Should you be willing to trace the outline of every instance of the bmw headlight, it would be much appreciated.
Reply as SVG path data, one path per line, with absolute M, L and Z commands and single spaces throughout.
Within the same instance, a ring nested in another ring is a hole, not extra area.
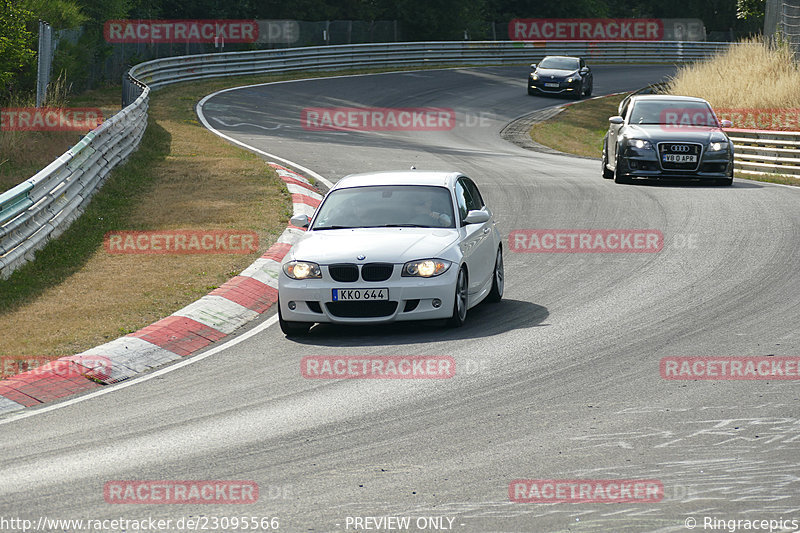
M 316 278 L 321 278 L 321 270 L 318 264 L 312 262 L 300 261 L 291 261 L 283 264 L 283 272 L 289 277 L 293 279 L 300 280 Z
M 727 150 L 728 146 L 728 142 L 724 141 L 718 141 L 710 143 L 709 147 L 709 151 L 712 152 L 722 151 Z
M 633 147 L 640 150 L 652 150 L 653 148 L 652 144 L 648 140 L 640 139 L 629 139 L 628 144 Z
M 419 260 L 406 263 L 403 267 L 401 276 L 406 277 L 422 277 L 427 278 L 437 276 L 447 271 L 452 263 L 448 261 L 440 259 L 426 259 L 424 260 Z

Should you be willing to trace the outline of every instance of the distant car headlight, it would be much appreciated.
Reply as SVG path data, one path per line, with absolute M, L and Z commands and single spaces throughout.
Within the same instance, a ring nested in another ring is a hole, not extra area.
M 427 278 L 437 276 L 447 271 L 452 263 L 448 261 L 440 259 L 426 259 L 424 260 L 412 261 L 407 263 L 403 266 L 402 273 L 402 277 L 422 277 Z
M 291 261 L 283 265 L 283 272 L 289 277 L 293 279 L 300 280 L 316 278 L 321 278 L 321 270 L 318 264 L 312 262 L 300 261 Z
M 717 141 L 719 142 L 714 142 L 710 143 L 709 147 L 709 151 L 712 152 L 722 151 L 727 150 L 728 146 L 728 142 L 724 141 Z
M 654 149 L 652 145 L 648 140 L 640 139 L 629 139 L 628 141 L 629 145 L 641 150 L 649 150 Z

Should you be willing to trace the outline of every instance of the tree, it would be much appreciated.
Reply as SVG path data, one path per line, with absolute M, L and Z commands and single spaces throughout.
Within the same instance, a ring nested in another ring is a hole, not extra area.
M 4 99 L 9 93 L 15 79 L 26 67 L 32 63 L 36 53 L 32 48 L 34 36 L 26 27 L 26 21 L 32 17 L 31 13 L 23 8 L 16 5 L 10 0 L 0 0 L 0 51 L 0 99 Z
M 765 14 L 766 4 L 766 0 L 737 0 L 737 18 L 745 20 L 755 20 L 763 23 Z

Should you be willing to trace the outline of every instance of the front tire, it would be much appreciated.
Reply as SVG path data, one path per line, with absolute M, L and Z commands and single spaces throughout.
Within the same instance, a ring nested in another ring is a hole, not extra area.
M 455 297 L 453 307 L 453 312 L 451 317 L 447 323 L 448 327 L 454 328 L 461 327 L 466 320 L 467 313 L 468 293 L 468 281 L 466 269 L 462 267 L 459 271 L 456 283 L 455 292 Z
M 280 301 L 278 301 L 278 308 L 279 324 L 282 332 L 288 337 L 294 337 L 301 336 L 307 333 L 313 324 L 312 323 L 287 321 L 283 319 L 280 307 Z
M 620 171 L 621 169 L 620 158 L 617 156 L 615 169 L 613 174 L 615 183 L 621 184 L 625 184 L 630 183 L 630 179 L 622 175 Z
M 486 299 L 490 302 L 497 302 L 501 301 L 504 291 L 504 270 L 502 246 L 498 248 L 493 275 L 492 287 Z
M 607 145 L 603 148 L 602 164 L 602 177 L 605 179 L 610 179 L 614 178 L 614 172 L 608 169 L 607 164 L 608 162 Z

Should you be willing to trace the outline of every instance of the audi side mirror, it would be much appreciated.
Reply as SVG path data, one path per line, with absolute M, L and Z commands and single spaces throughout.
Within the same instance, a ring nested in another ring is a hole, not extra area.
M 536 63 L 532 63 L 531 66 L 531 71 L 533 71 L 537 68 L 537 64 Z
M 721 120 L 721 127 L 724 128 L 732 128 L 733 124 L 732 121 L 726 119 L 722 119 L 724 120 Z
M 619 116 L 611 116 L 613 117 L 609 117 L 609 123 L 611 124 L 620 125 L 624 123 L 624 121 L 623 117 Z
M 582 67 L 579 72 L 580 72 L 580 74 L 585 76 L 586 75 L 589 73 L 589 68 L 587 67 Z

